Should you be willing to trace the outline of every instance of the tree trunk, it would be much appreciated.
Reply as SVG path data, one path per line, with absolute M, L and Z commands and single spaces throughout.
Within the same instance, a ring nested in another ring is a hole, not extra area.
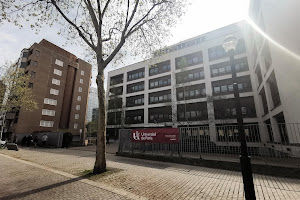
M 104 79 L 104 67 L 102 62 L 101 59 L 97 59 L 98 71 L 98 75 L 96 80 L 97 82 L 99 106 L 98 130 L 97 136 L 96 155 L 96 159 L 93 172 L 94 174 L 98 174 L 102 173 L 106 171 L 106 142 L 105 144 L 106 138 L 106 117 L 105 100 Z

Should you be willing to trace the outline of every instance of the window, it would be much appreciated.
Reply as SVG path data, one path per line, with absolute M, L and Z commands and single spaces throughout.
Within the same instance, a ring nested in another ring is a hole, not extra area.
M 57 100 L 50 99 L 46 98 L 44 98 L 44 104 L 53 105 L 57 106 L 55 105 L 57 105 Z
M 176 65 L 176 69 L 180 69 L 191 66 L 203 63 L 203 56 L 201 51 L 197 52 L 180 57 L 176 58 L 175 61 Z
M 149 71 L 149 75 L 151 76 L 153 75 L 162 73 L 170 71 L 170 60 L 166 61 L 163 62 L 159 63 L 158 63 L 154 65 L 150 66 Z
M 219 74 L 219 70 L 217 69 L 213 69 L 212 72 L 213 76 L 217 76 Z
M 154 79 L 149 80 L 150 85 L 149 89 L 160 87 L 162 87 L 166 86 L 171 85 L 171 76 L 169 75 L 167 76 L 166 76 Z
M 239 39 L 237 44 L 235 52 L 237 53 L 235 54 L 238 54 L 245 53 L 246 49 L 244 39 Z
M 57 69 L 54 69 L 54 74 L 59 75 L 57 76 L 61 76 L 62 75 L 62 71 Z
M 79 86 L 78 92 L 82 92 L 82 88 L 80 87 Z
M 59 94 L 59 90 L 58 90 L 51 88 L 50 90 L 50 94 L 54 95 L 58 95 Z
M 269 46 L 267 41 L 265 41 L 265 44 L 262 51 L 262 56 L 263 56 L 266 70 L 266 73 L 270 67 L 272 63 L 272 57 L 270 51 Z
M 231 67 L 229 62 L 224 62 L 216 64 L 210 66 L 211 74 L 212 77 L 221 76 L 228 74 L 231 74 Z M 233 62 L 235 62 L 235 68 L 236 72 L 240 72 L 249 70 L 247 58 L 245 57 L 243 58 L 237 59 Z
M 224 80 L 223 80 L 212 82 L 212 86 L 214 89 L 214 93 L 215 95 L 219 93 L 223 93 L 224 94 L 228 93 L 232 93 L 234 89 L 232 82 L 232 79 L 226 79 Z M 237 78 L 238 90 L 241 92 L 248 92 L 252 91 L 250 76 L 248 74 L 247 76 L 239 77 Z
M 270 89 L 271 94 L 273 103 L 273 108 L 274 108 L 281 104 L 281 101 L 278 87 L 274 71 L 273 71 L 271 75 L 269 77 L 267 82 L 269 83 Z
M 74 129 L 77 129 L 78 128 L 78 124 L 76 123 L 74 123 Z
M 231 85 L 228 85 L 228 91 L 232 92 L 233 90 L 233 84 L 229 84 Z
M 38 58 L 40 54 L 40 51 L 36 50 L 35 53 L 35 54 Z
M 75 119 L 79 119 L 79 114 L 75 114 Z
M 42 109 L 42 115 L 51 116 L 55 116 L 55 110 L 52 110 Z
M 33 83 L 29 82 L 28 87 L 29 88 L 33 88 Z
M 241 111 L 243 115 L 247 114 L 247 110 L 246 107 L 241 107 Z
M 30 76 L 34 78 L 35 78 L 36 74 L 36 72 L 32 71 L 31 70 Z
M 232 108 L 231 110 L 231 114 L 234 115 L 236 115 L 236 108 Z
M 125 116 L 126 114 L 126 118 L 125 123 L 128 124 L 132 124 L 143 123 L 144 121 L 144 109 L 139 109 L 141 110 L 130 110 L 126 111 Z
M 227 85 L 223 86 L 221 86 L 221 91 L 225 93 L 226 91 L 227 93 Z
M 243 85 L 244 84 L 240 83 L 238 85 L 238 90 L 243 90 Z
M 220 46 L 213 47 L 208 49 L 209 59 L 209 61 L 211 61 L 219 59 L 226 57 L 227 57 L 227 54 L 222 46 L 223 45 L 218 45 Z
M 176 90 L 177 96 L 177 100 L 184 100 L 200 98 L 205 96 L 206 95 L 205 84 L 198 84 L 189 86 L 182 87 L 178 87 Z
M 63 62 L 57 59 L 55 61 L 56 66 L 57 65 L 63 67 Z
M 83 84 L 83 79 L 80 79 L 80 83 Z
M 82 69 L 81 71 L 81 75 L 84 75 L 84 71 Z
M 81 101 L 81 96 L 78 96 L 77 99 L 79 101 Z
M 38 64 L 37 60 L 36 62 L 35 60 L 33 63 L 33 67 L 34 65 L 36 67 Z
M 181 104 L 177 105 L 177 117 L 178 121 L 194 120 L 192 121 L 198 120 L 207 119 L 207 106 L 206 102 L 202 102 L 204 103 L 197 103 L 185 104 Z
M 56 85 L 60 85 L 60 80 L 54 79 L 52 79 L 52 84 Z
M 120 75 L 116 75 L 112 77 L 110 77 L 110 86 L 116 85 L 122 83 L 123 83 L 124 74 L 118 74 Z
M 218 119 L 225 119 L 236 118 L 237 112 L 234 99 L 224 99 L 222 100 L 217 100 L 214 102 L 215 118 Z M 253 97 L 242 97 L 240 98 L 241 102 L 241 106 L 240 108 L 242 115 L 245 115 L 245 117 L 250 118 L 257 117 L 256 115 L 256 111 Z
M 122 98 L 114 97 L 115 98 L 111 98 L 108 102 L 108 109 L 115 109 L 122 108 L 123 105 Z M 126 103 L 128 103 L 127 101 Z
M 47 121 L 41 120 L 40 122 L 40 126 L 43 127 L 53 127 L 54 123 L 53 121 Z
M 76 105 L 76 110 L 80 110 L 80 105 Z
M 260 65 L 258 64 L 255 72 L 256 74 L 256 75 L 258 82 L 258 87 L 261 85 L 262 81 L 262 77 Z
M 192 70 L 186 71 L 177 73 L 176 76 L 176 82 L 180 84 L 180 83 L 184 83 L 188 82 L 193 81 L 204 79 L 204 68 L 202 67 L 203 68 L 199 68 Z
M 166 102 L 170 102 L 171 100 L 171 90 L 167 90 L 163 91 L 152 93 L 149 94 L 149 103 L 152 104 Z
M 220 93 L 220 87 L 214 87 L 214 93 Z
M 127 93 L 131 93 L 140 91 L 144 90 L 144 82 L 140 82 L 138 83 L 127 85 Z
M 136 69 L 138 70 L 131 71 L 127 73 L 128 77 L 127 78 L 128 81 L 134 80 L 142 78 L 144 78 L 145 73 L 144 70 L 146 69 L 142 68 L 140 69 Z

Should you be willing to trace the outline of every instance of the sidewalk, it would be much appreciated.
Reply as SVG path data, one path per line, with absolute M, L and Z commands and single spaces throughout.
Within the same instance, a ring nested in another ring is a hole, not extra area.
M 119 157 L 107 153 L 107 166 L 111 168 L 116 168 L 121 169 L 121 172 L 115 173 L 102 178 L 99 183 L 118 189 L 132 193 L 150 199 L 221 199 L 243 199 L 243 185 L 241 175 L 239 172 L 230 171 L 170 163 Z M 65 172 L 72 174 L 76 174 L 81 171 L 92 169 L 95 161 L 95 152 L 89 151 L 90 147 L 79 149 L 20 149 L 20 152 L 3 150 L 0 153 L 25 160 Z M 254 174 L 254 181 L 257 199 L 300 199 L 300 180 L 295 179 L 281 178 Z
M 140 198 L 127 192 L 106 187 L 101 187 L 101 185 L 89 180 L 84 179 L 83 177 L 73 176 L 66 173 L 62 173 L 51 169 L 14 158 L 8 158 L 8 156 L 0 155 L 0 167 L 3 171 L 0 177 L 1 186 L 0 187 L 0 199 L 10 200 L 13 199 L 47 199 L 51 200 L 66 199 L 122 199 L 140 199 Z
M 114 141 L 107 144 L 106 145 L 106 152 L 110 154 L 116 154 L 116 153 L 118 150 L 118 141 Z M 76 150 L 87 151 L 96 152 L 96 146 L 94 145 L 90 145 L 92 146 L 88 146 L 72 147 L 68 149 Z

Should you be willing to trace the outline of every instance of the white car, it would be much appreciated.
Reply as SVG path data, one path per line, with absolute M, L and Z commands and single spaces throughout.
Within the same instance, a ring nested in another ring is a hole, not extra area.
M 4 141 L 0 140 L 0 147 L 4 148 L 6 145 L 6 141 Z

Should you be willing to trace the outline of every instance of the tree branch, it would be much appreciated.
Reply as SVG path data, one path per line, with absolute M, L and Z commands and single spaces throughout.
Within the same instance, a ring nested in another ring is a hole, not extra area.
M 72 26 L 76 29 L 80 37 L 87 43 L 89 47 L 95 51 L 96 51 L 96 49 L 95 45 L 94 45 L 90 42 L 88 40 L 84 35 L 77 25 L 72 22 L 62 11 L 56 3 L 56 1 L 55 0 L 51 0 L 51 3 L 54 5 L 57 10 L 66 21 Z
M 90 36 L 90 38 L 92 45 L 96 46 L 95 45 L 93 39 L 93 35 L 87 31 L 81 26 L 78 27 L 81 28 L 86 34 Z
M 127 1 L 127 6 L 126 19 L 125 24 L 127 24 L 128 20 L 128 16 L 130 4 L 130 0 Z
M 111 0 L 108 0 L 106 3 L 101 15 L 101 21 L 104 15 Z
M 149 21 L 153 20 L 154 18 L 154 17 L 149 20 L 145 20 L 150 14 L 154 8 L 158 6 L 159 5 L 164 4 L 162 3 L 166 3 L 169 1 L 161 1 L 161 2 L 154 4 L 153 5 L 145 15 L 130 28 L 130 30 L 129 30 L 127 35 L 130 35 L 141 27 L 141 26 Z M 143 21 L 144 21 L 140 26 L 139 24 Z M 134 31 L 131 33 L 130 33 L 133 29 Z M 136 27 L 138 28 L 135 28 Z
M 84 0 L 84 1 L 86 5 L 88 10 L 91 17 L 92 22 L 94 26 L 96 32 L 99 38 L 99 27 L 97 18 L 92 5 L 90 0 Z
M 102 32 L 101 34 L 102 30 L 101 28 L 102 26 L 102 18 L 101 9 L 100 0 L 97 0 L 97 4 L 98 14 L 98 21 L 99 19 L 98 28 L 98 33 L 100 33 L 98 36 L 98 37 L 101 36 Z
M 125 42 L 125 38 L 126 40 L 125 36 L 127 29 L 129 26 L 131 22 L 132 21 L 135 14 L 136 13 L 139 2 L 139 0 L 136 0 L 136 2 L 134 8 L 128 21 L 125 25 L 124 30 L 122 32 L 121 38 L 119 43 L 112 53 L 110 54 L 106 60 L 104 60 L 104 63 L 103 63 L 105 67 L 106 67 L 108 63 L 112 60 L 119 51 L 124 44 Z

